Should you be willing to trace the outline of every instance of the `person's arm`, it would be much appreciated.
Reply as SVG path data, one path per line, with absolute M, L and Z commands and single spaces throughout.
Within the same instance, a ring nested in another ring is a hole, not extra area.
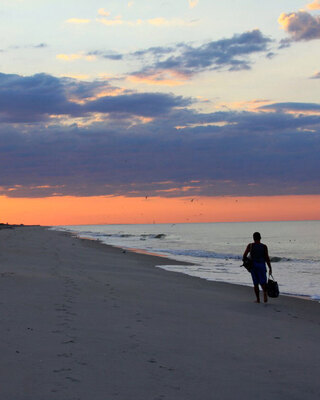
M 250 251 L 250 244 L 248 244 L 246 249 L 243 255 L 242 261 L 243 260 L 244 261 L 247 257 Z
M 268 249 L 266 245 L 265 246 L 265 259 L 269 269 L 269 273 L 271 276 L 272 272 L 272 269 L 270 260 L 268 252 Z

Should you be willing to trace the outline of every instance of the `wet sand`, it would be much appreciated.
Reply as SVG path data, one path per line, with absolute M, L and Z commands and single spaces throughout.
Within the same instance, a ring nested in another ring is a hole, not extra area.
M 320 303 L 283 296 L 277 299 L 271 299 L 267 305 L 253 303 L 254 295 L 251 288 L 207 281 L 181 274 L 167 272 L 153 266 L 163 264 L 179 264 L 163 258 L 129 252 L 92 241 L 77 239 L 61 232 L 50 231 L 40 227 L 18 227 L 0 230 L 0 399 L 9 400 L 154 400 L 271 399 L 310 400 L 319 398 L 320 384 L 317 376 L 320 363 L 319 341 L 320 333 Z

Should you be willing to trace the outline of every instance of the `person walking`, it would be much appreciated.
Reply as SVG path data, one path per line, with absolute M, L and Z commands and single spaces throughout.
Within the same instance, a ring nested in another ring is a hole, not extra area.
M 254 232 L 253 237 L 254 243 L 249 243 L 243 255 L 243 261 L 247 259 L 250 252 L 250 257 L 253 263 L 251 274 L 254 286 L 254 290 L 256 297 L 256 302 L 260 304 L 260 296 L 259 285 L 262 287 L 264 300 L 265 304 L 268 300 L 267 291 L 267 273 L 266 264 L 268 265 L 269 271 L 269 275 L 273 274 L 267 246 L 261 242 L 261 236 L 259 232 Z

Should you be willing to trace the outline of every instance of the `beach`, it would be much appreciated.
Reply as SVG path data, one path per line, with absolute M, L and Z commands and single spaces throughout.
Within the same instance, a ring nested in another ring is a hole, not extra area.
M 317 378 L 319 363 L 320 303 L 286 296 L 270 300 L 268 304 L 255 304 L 252 288 L 206 280 L 160 269 L 155 265 L 169 265 L 170 259 L 131 252 L 90 240 L 76 238 L 67 233 L 49 230 L 43 227 L 16 227 L 0 230 L 0 265 L 1 355 L 0 398 L 7 400 L 112 400 L 151 399 L 155 400 L 268 399 L 319 399 L 320 384 Z

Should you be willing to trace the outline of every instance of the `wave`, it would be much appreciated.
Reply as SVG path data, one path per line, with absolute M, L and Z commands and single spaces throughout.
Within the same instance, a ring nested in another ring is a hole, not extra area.
M 138 237 L 146 239 L 148 238 L 153 239 L 163 239 L 168 236 L 167 235 L 162 233 L 158 233 L 160 234 L 147 234 L 135 235 Z
M 68 231 L 77 234 L 75 235 L 88 236 L 95 238 L 137 238 L 142 240 L 151 239 L 162 239 L 166 238 L 167 235 L 163 233 L 153 234 L 141 234 L 135 235 L 137 234 L 119 233 L 111 233 L 113 234 L 104 233 L 89 231 L 72 231 L 69 229 L 63 229 L 62 227 L 61 231 Z
M 180 256 L 186 256 L 200 258 L 212 259 L 235 260 L 242 260 L 242 255 L 237 254 L 223 253 L 219 253 L 211 251 L 191 249 L 153 249 L 153 251 L 163 253 Z M 293 261 L 296 262 L 306 262 L 306 260 L 295 260 L 283 257 L 274 256 L 269 258 L 272 263 Z
M 156 249 L 153 251 L 157 252 L 166 253 L 174 255 L 183 256 L 187 256 L 201 258 L 225 259 L 228 259 L 241 260 L 243 256 L 231 254 L 218 253 L 211 251 L 202 250 L 190 249 Z
M 283 257 L 272 256 L 274 257 L 270 257 L 270 261 L 274 263 L 276 262 L 287 261 L 292 261 L 292 259 Z

